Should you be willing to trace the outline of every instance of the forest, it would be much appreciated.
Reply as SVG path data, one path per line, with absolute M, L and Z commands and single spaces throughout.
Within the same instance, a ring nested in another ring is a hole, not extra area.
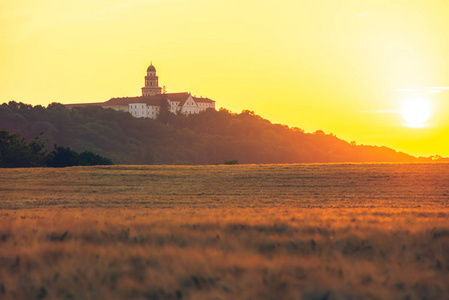
M 211 109 L 201 113 L 187 116 L 170 114 L 162 114 L 158 120 L 133 118 L 129 113 L 91 106 L 70 109 L 59 103 L 53 103 L 45 107 L 39 105 L 35 106 L 13 101 L 0 105 L 0 129 L 6 130 L 14 134 L 18 134 L 32 142 L 36 137 L 50 146 L 66 147 L 79 152 L 91 152 L 110 159 L 116 164 L 220 164 L 227 162 L 250 164 L 255 163 L 269 164 L 274 163 L 318 163 L 341 162 L 399 162 L 432 161 L 432 158 L 416 157 L 385 147 L 359 145 L 354 142 L 348 142 L 319 130 L 313 133 L 306 133 L 302 129 L 279 124 L 274 124 L 246 109 L 240 113 L 234 113 L 225 109 L 215 110 Z

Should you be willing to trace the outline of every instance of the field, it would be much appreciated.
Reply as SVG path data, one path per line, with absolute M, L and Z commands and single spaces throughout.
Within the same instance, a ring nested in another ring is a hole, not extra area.
M 81 167 L 58 169 L 0 169 L 0 299 L 238 299 L 449 299 L 449 164 L 335 164 L 192 166 L 129 166 Z

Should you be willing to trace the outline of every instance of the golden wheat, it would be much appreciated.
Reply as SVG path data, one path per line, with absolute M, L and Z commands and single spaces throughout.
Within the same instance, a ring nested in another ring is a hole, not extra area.
M 449 299 L 449 172 L 446 164 L 364 164 L 358 165 L 271 165 L 182 167 L 178 166 L 123 166 L 57 169 L 26 169 L 0 170 L 0 299 Z

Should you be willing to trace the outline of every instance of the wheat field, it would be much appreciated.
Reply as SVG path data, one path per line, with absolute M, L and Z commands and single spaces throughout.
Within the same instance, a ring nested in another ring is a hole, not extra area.
M 299 164 L 291 165 L 174 166 L 129 166 L 79 167 L 59 169 L 0 169 L 0 299 L 311 299 L 449 299 L 449 164 Z

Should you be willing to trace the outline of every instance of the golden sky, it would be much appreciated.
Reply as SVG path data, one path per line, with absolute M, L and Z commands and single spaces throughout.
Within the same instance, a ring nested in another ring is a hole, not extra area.
M 449 155 L 449 14 L 449 2 L 441 0 L 424 1 L 404 0 L 276 0 L 95 0 L 16 0 L 0 2 L 0 102 L 15 100 L 31 104 L 101 102 L 116 97 L 140 95 L 146 70 L 151 60 L 156 68 L 160 86 L 165 85 L 168 92 L 188 91 L 197 96 L 206 96 L 217 101 L 217 107 L 224 107 L 237 113 L 246 108 L 274 122 L 302 128 L 308 132 L 320 130 L 359 144 L 383 145 L 415 155 Z

